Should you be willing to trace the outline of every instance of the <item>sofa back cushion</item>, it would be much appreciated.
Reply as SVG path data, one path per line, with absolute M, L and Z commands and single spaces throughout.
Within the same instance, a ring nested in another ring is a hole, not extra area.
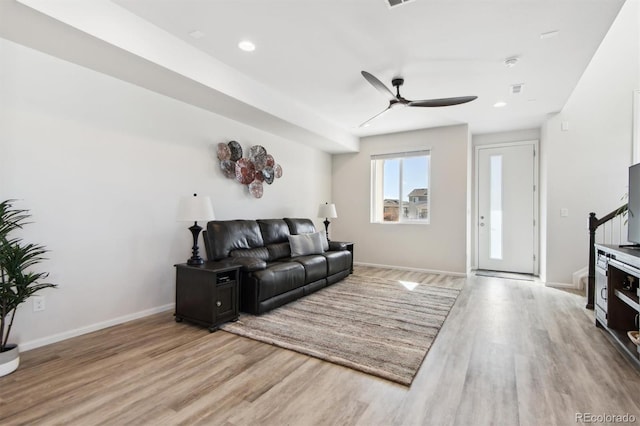
M 263 241 L 265 245 L 276 244 L 288 242 L 288 237 L 290 234 L 289 228 L 284 219 L 261 219 L 257 221 L 262 235 Z
M 291 257 L 291 250 L 289 242 L 282 242 L 284 243 L 272 244 L 268 245 L 267 247 L 269 255 L 269 261 L 275 261 L 282 258 L 287 258 Z
M 285 218 L 284 220 L 287 224 L 291 235 L 304 234 L 315 233 L 316 231 L 315 226 L 310 219 L 296 218 Z
M 208 239 L 207 250 L 207 255 L 209 260 L 219 260 L 230 256 L 231 251 L 242 249 L 250 249 L 264 246 L 264 244 L 258 223 L 254 220 L 231 220 L 227 221 L 211 221 L 207 223 L 207 233 L 206 238 Z

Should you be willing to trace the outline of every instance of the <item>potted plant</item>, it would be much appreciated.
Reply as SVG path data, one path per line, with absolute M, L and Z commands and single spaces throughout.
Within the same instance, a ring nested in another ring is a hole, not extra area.
M 24 243 L 22 239 L 10 235 L 14 231 L 23 227 L 30 216 L 27 210 L 16 209 L 12 206 L 13 200 L 7 200 L 0 203 L 0 377 L 16 370 L 19 364 L 19 354 L 17 344 L 9 344 L 9 337 L 15 316 L 17 307 L 38 291 L 56 285 L 49 283 L 38 282 L 47 278 L 48 273 L 36 272 L 31 269 L 45 258 L 43 256 L 47 251 L 43 246 L 29 243 Z

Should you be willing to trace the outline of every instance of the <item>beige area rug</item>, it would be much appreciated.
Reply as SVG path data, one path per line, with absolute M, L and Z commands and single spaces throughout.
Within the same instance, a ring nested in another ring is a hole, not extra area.
M 420 282 L 356 275 L 352 275 L 342 281 L 296 301 L 259 316 L 243 314 L 237 322 L 224 324 L 221 328 L 229 332 L 292 350 L 406 385 L 410 385 L 454 303 L 464 283 L 463 278 L 421 274 Z

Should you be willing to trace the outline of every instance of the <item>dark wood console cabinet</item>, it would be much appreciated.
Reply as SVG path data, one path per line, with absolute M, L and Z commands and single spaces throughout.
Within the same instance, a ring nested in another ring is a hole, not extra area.
M 614 343 L 630 360 L 636 367 L 640 368 L 640 347 L 631 342 L 627 334 L 628 331 L 639 330 L 640 306 L 640 290 L 638 286 L 640 279 L 640 249 L 630 248 L 621 248 L 615 245 L 604 245 L 596 244 L 596 282 L 595 297 L 596 325 L 603 328 L 611 337 Z
M 185 320 L 206 326 L 210 332 L 216 331 L 222 323 L 238 320 L 239 311 L 239 266 L 220 265 L 215 262 L 206 262 L 203 266 L 194 266 L 183 264 L 176 265 L 176 293 L 175 320 L 179 322 Z

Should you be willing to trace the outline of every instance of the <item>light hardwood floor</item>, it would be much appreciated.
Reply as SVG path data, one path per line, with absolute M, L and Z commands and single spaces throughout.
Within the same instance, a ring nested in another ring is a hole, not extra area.
M 593 325 L 593 312 L 584 309 L 585 298 L 573 293 L 545 287 L 539 283 L 483 277 L 470 277 L 410 388 L 300 354 L 219 331 L 212 334 L 197 326 L 173 321 L 171 313 L 163 313 L 23 353 L 19 371 L 0 379 L 0 425 L 25 424 L 121 425 L 140 424 L 285 425 L 576 425 L 576 413 L 609 414 L 632 414 L 640 424 L 640 376 Z M 359 267 L 355 273 L 418 281 L 426 278 L 418 273 Z

